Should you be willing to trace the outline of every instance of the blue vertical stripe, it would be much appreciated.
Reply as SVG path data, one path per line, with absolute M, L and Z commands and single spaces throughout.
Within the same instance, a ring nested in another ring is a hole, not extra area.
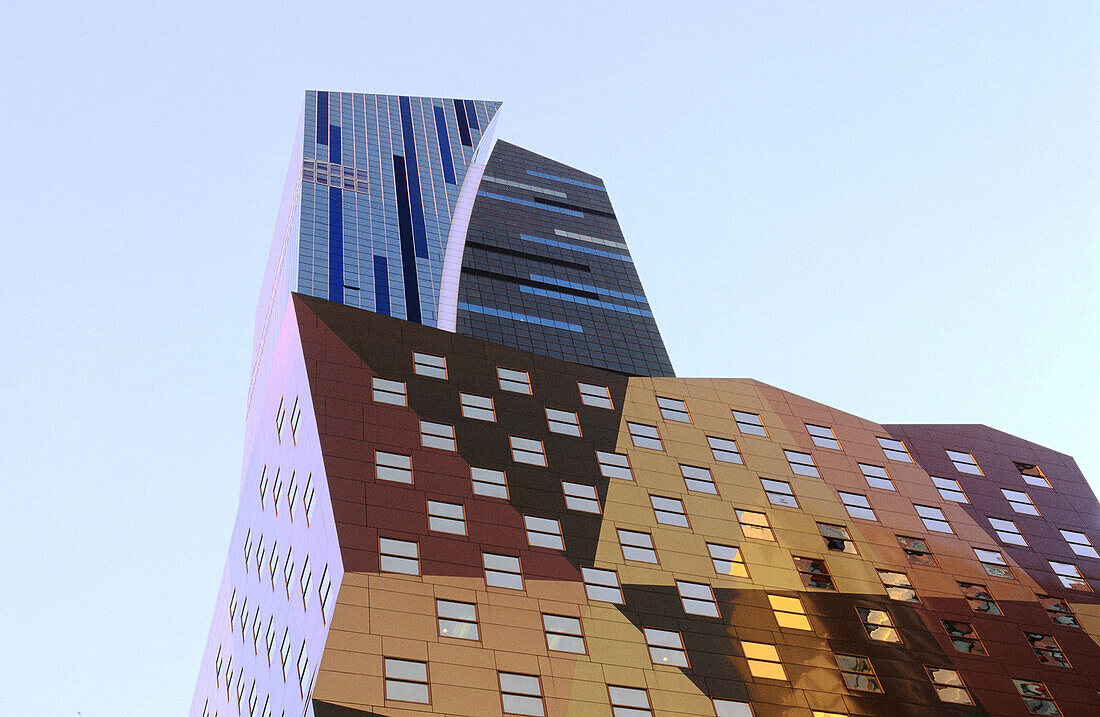
M 330 125 L 329 132 L 329 163 L 342 164 L 341 147 L 341 128 L 336 125 Z
M 394 173 L 396 189 L 402 262 L 403 283 L 404 287 L 407 319 L 415 323 L 421 323 L 420 299 L 411 219 L 410 212 L 405 159 L 398 155 L 393 155 Z
M 318 91 L 317 96 L 316 129 L 316 143 L 321 144 L 327 144 L 328 140 L 329 124 L 329 93 Z
M 404 155 L 406 168 L 415 253 L 416 257 L 428 259 L 428 251 L 417 157 L 412 122 L 410 103 L 410 98 L 402 95 L 399 100 L 402 128 Z
M 336 187 L 329 187 L 329 301 L 343 303 L 343 244 L 342 229 L 343 223 L 341 190 Z
M 466 115 L 469 126 L 473 129 L 480 130 L 479 122 L 473 100 L 464 100 L 464 103 L 466 111 Z
M 472 144 L 464 104 L 461 100 L 455 99 L 453 102 L 456 113 L 461 143 L 465 146 L 472 146 Z
M 388 266 L 386 258 L 382 256 L 373 255 L 374 277 L 374 287 L 376 308 L 376 312 L 386 315 L 390 315 L 390 301 L 388 275 Z
M 443 108 L 436 106 L 434 108 L 437 137 L 441 155 L 443 171 L 445 181 L 452 184 L 456 183 L 449 141 L 448 129 Z

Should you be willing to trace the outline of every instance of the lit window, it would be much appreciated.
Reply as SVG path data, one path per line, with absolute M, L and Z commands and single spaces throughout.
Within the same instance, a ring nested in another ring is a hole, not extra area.
M 873 488 L 895 491 L 896 489 L 885 468 L 868 464 L 858 463 L 859 467 L 869 486 Z
M 1039 487 L 1051 488 L 1049 481 L 1038 466 L 1033 464 L 1013 462 L 1025 482 L 1031 485 Z
M 761 420 L 759 415 L 752 413 L 735 410 L 731 410 L 739 430 L 744 434 L 768 437 L 768 433 Z
M 882 693 L 883 690 L 876 676 L 869 658 L 864 656 L 841 654 L 833 654 L 847 688 L 851 690 L 867 692 Z
M 564 550 L 560 524 L 558 520 L 541 517 L 524 515 L 528 543 L 532 547 L 541 547 L 559 550 Z
M 932 480 L 942 497 L 946 500 L 962 503 L 969 503 L 968 499 L 961 487 L 959 483 L 955 480 L 931 476 Z
M 650 534 L 622 529 L 617 529 L 621 549 L 625 559 L 657 564 L 658 560 Z
M 594 486 L 562 481 L 562 486 L 567 509 L 599 514 L 601 510 L 598 495 Z
M 842 491 L 837 491 L 849 515 L 854 518 L 873 521 L 877 521 L 877 517 L 874 511 L 865 495 L 846 492 Z
M 309 663 L 306 643 L 303 639 L 297 662 L 297 669 L 300 691 L 304 697 L 309 677 Z
M 308 524 L 311 521 L 315 499 L 315 487 L 312 478 L 312 473 L 308 474 L 307 479 L 303 493 L 303 504 L 305 511 L 305 516 Z
M 1003 614 L 995 600 L 988 589 L 985 585 L 963 582 L 959 581 L 957 583 L 964 597 L 973 611 L 990 615 L 999 616 Z
M 1047 560 L 1063 585 L 1068 588 L 1086 591 L 1092 591 L 1088 583 L 1083 577 L 1076 565 L 1069 563 Z
M 791 487 L 790 483 L 786 481 L 761 478 L 761 482 L 766 493 L 767 498 L 772 505 L 785 507 L 798 508 L 799 505 Z
M 689 525 L 684 507 L 681 500 L 651 495 L 651 503 L 658 523 L 683 527 L 689 527 Z
M 721 614 L 716 604 L 712 590 L 709 584 L 676 580 L 676 585 L 685 613 L 711 617 L 720 618 Z
M 1059 531 L 1070 546 L 1074 553 L 1080 556 L 1094 558 L 1100 558 L 1100 556 L 1088 536 L 1083 533 L 1062 529 Z
M 805 609 L 799 597 L 789 597 L 767 594 L 768 599 L 779 627 L 792 629 L 812 631 L 812 627 L 806 616 Z
M 708 543 L 707 546 L 716 574 L 745 578 L 749 578 L 747 568 L 739 547 Z
M 384 658 L 384 676 L 385 698 L 390 700 L 429 704 L 429 693 L 427 663 L 423 662 L 388 658 Z
M 685 482 L 687 489 L 691 491 L 713 494 L 717 494 L 717 490 L 710 472 L 707 468 L 691 466 L 680 464 L 680 470 Z
M 505 499 L 509 497 L 505 473 L 502 471 L 478 467 L 471 467 L 472 490 L 474 494 Z
M 1021 696 L 1027 708 L 1032 714 L 1049 715 L 1061 715 L 1060 710 L 1043 682 L 1013 679 L 1014 685 Z
M 616 686 L 608 685 L 609 699 L 612 709 L 612 717 L 641 717 L 652 716 L 652 711 L 647 692 L 645 689 Z
M 898 535 L 896 537 L 908 560 L 912 564 L 916 565 L 936 567 L 937 563 L 928 546 L 926 541 L 921 538 L 902 536 Z
M 588 599 L 619 604 L 623 604 L 623 597 L 617 574 L 614 570 L 599 569 L 588 567 L 582 567 L 581 570 L 586 593 Z
M 1024 636 L 1033 649 L 1040 664 L 1073 669 L 1060 646 L 1053 635 L 1044 635 L 1040 633 L 1025 631 Z
M 1040 514 L 1029 495 L 1025 492 L 1003 489 L 1001 491 L 1011 506 L 1016 512 L 1035 516 L 1039 516 Z
M 551 432 L 578 437 L 582 435 L 577 414 L 573 412 L 563 411 L 546 407 L 545 411 L 548 423 L 548 427 Z
M 946 450 L 947 455 L 951 460 L 955 467 L 960 473 L 983 476 L 984 474 L 976 462 L 972 454 L 967 452 Z
M 261 475 L 258 482 L 262 509 L 266 509 L 266 499 L 269 480 L 267 473 L 267 467 L 265 464 L 261 471 Z
M 328 565 L 326 564 L 319 583 L 318 590 L 319 601 L 321 606 L 322 617 L 327 623 L 328 613 L 328 604 L 331 596 L 332 580 Z
M 466 393 L 460 393 L 461 412 L 463 417 L 478 420 L 490 422 L 496 422 L 493 398 L 489 397 Z
M 848 717 L 848 715 L 844 713 L 838 713 L 825 711 L 813 710 L 810 717 Z
M 749 702 L 720 699 L 714 698 L 713 703 L 715 709 L 716 717 L 755 717 Z
M 504 714 L 512 714 L 536 716 L 541 716 L 545 714 L 539 677 L 535 676 L 505 672 L 498 672 Z
M 943 702 L 968 705 L 973 705 L 973 701 L 963 681 L 958 672 L 952 669 L 926 666 L 926 671 L 939 699 Z
M 651 659 L 654 664 L 675 666 L 685 668 L 690 667 L 680 632 L 649 628 L 643 628 L 644 634 Z
M 932 531 L 953 534 L 953 530 L 940 509 L 936 507 L 917 504 L 914 504 L 915 509 L 927 529 Z
M 416 575 L 420 574 L 418 545 L 416 542 L 380 537 L 379 542 L 381 571 Z
M 606 386 L 578 382 L 578 386 L 582 404 L 594 407 L 610 409 L 614 408 L 613 402 L 610 395 L 609 388 Z
M 466 535 L 466 529 L 463 505 L 459 504 L 427 500 L 428 526 L 431 531 L 462 535 Z
M 1004 542 L 1022 546 L 1027 546 L 1029 545 L 1016 524 L 1012 521 L 989 517 L 988 519 L 999 539 Z
M 414 368 L 414 372 L 418 375 L 442 379 L 448 379 L 446 357 L 435 355 L 415 352 L 413 354 Z
M 902 640 L 890 617 L 889 613 L 885 610 L 856 605 L 856 612 L 870 639 L 883 642 L 900 643 Z
M 290 428 L 291 426 L 292 439 L 296 442 L 298 428 L 299 426 L 302 413 L 302 409 L 300 405 L 300 401 L 298 397 L 296 397 L 291 412 Z
M 424 447 L 435 448 L 450 451 L 457 451 L 455 436 L 454 427 L 449 425 L 420 420 L 421 442 Z
M 811 455 L 808 453 L 784 449 L 784 453 L 788 461 L 792 471 L 797 475 L 816 477 L 820 477 L 820 474 Z
M 664 450 L 658 429 L 654 426 L 628 422 L 628 429 L 634 446 L 638 448 L 644 448 L 656 450 Z
M 304 606 L 308 607 L 308 597 L 312 587 L 312 569 L 310 565 L 310 559 L 308 555 L 302 566 L 299 582 Z
M 815 558 L 792 556 L 794 563 L 802 581 L 806 587 L 830 590 L 837 590 L 826 563 L 823 559 Z
M 542 614 L 542 618 L 548 649 L 554 651 L 567 652 L 579 654 L 587 654 L 580 620 L 574 617 L 546 614 Z
M 542 442 L 538 440 L 525 438 L 514 436 L 509 436 L 510 444 L 513 460 L 518 463 L 523 463 L 545 467 L 547 466 L 546 458 Z
M 404 382 L 372 377 L 372 394 L 374 402 L 403 406 L 407 406 L 406 387 Z
M 1013 579 L 1014 575 L 1008 565 L 1003 553 L 997 551 L 974 548 L 974 551 L 986 573 L 993 577 Z
M 497 369 L 499 384 L 502 390 L 531 395 L 532 391 L 529 376 L 527 372 L 498 367 Z
M 805 426 L 814 444 L 819 447 L 841 450 L 841 447 L 832 428 L 808 423 Z
M 686 405 L 682 400 L 657 396 L 656 401 L 664 419 L 681 422 L 691 423 L 691 419 L 687 409 Z
M 1065 598 L 1042 595 L 1037 595 L 1038 600 L 1045 610 L 1053 623 L 1057 625 L 1080 628 L 1081 626 Z
M 485 579 L 487 585 L 504 588 L 522 590 L 523 584 L 520 561 L 518 557 L 488 553 L 483 553 L 483 563 L 485 571 Z
M 438 630 L 440 635 L 459 639 L 476 640 L 480 639 L 478 626 L 476 605 L 472 603 L 436 599 Z
M 900 441 L 892 438 L 876 437 L 879 444 L 887 458 L 895 461 L 913 463 L 913 461 L 904 444 Z
M 972 624 L 966 622 L 949 620 L 940 620 L 943 626 L 955 648 L 960 653 L 983 655 L 988 654 L 984 646 Z
M 836 552 L 841 552 L 851 554 L 859 554 L 856 546 L 847 528 L 843 526 L 820 523 L 816 523 L 828 550 Z
M 775 537 L 766 514 L 758 512 L 737 509 L 735 512 L 739 522 L 742 532 L 745 537 L 771 541 L 775 542 Z
M 743 465 L 743 459 L 736 443 L 733 439 L 720 438 L 716 437 L 708 436 L 707 439 L 714 457 L 716 461 Z
M 742 640 L 741 645 L 748 663 L 749 671 L 754 677 L 787 681 L 788 679 L 775 646 L 770 644 L 751 642 Z
M 878 569 L 877 572 L 889 598 L 895 600 L 904 602 L 921 603 L 906 573 L 890 571 Z
M 616 478 L 626 480 L 633 480 L 633 476 L 629 460 L 627 456 L 622 454 L 600 451 L 596 451 L 597 458 L 601 475 L 607 478 Z
M 410 456 L 375 450 L 376 474 L 377 479 L 411 484 L 413 481 Z

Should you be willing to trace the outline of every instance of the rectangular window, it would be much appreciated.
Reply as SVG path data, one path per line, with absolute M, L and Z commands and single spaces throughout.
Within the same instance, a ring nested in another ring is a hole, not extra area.
M 644 448 L 662 451 L 664 450 L 658 429 L 654 426 L 628 422 L 628 429 L 634 446 L 638 448 Z
M 416 542 L 380 537 L 379 541 L 380 559 L 380 567 L 382 572 L 389 572 L 416 575 L 420 574 L 418 545 Z
M 546 614 L 542 614 L 542 618 L 548 649 L 552 651 L 568 652 L 579 654 L 587 654 L 580 620 L 574 617 Z
M 904 444 L 900 441 L 895 439 L 882 437 L 876 437 L 879 444 L 888 459 L 901 462 L 914 463 Z
M 548 423 L 548 427 L 551 432 L 578 437 L 582 435 L 577 414 L 573 412 L 564 411 L 550 408 L 546 408 L 545 411 Z
M 516 436 L 509 436 L 510 446 L 514 462 L 546 467 L 547 465 L 544 448 L 541 441 L 534 439 L 524 438 Z
M 716 495 L 718 492 L 709 469 L 702 467 L 690 466 L 681 464 L 680 468 L 686 487 L 690 491 L 712 494 Z
M 502 390 L 530 395 L 532 394 L 530 379 L 527 372 L 498 367 L 497 370 L 499 385 Z
M 244 564 L 247 572 L 249 571 L 250 561 L 253 545 L 253 541 L 251 535 L 251 529 L 249 528 L 247 532 L 246 537 L 243 543 L 243 548 Z
M 495 412 L 493 399 L 490 397 L 466 393 L 460 393 L 461 413 L 463 417 L 476 420 L 491 422 L 495 422 Z
M 596 451 L 596 454 L 601 475 L 607 478 L 615 478 L 625 480 L 634 480 L 629 460 L 627 456 L 622 454 L 600 451 Z
M 376 479 L 409 484 L 413 483 L 410 456 L 375 450 Z
M 961 653 L 980 655 L 989 655 L 972 624 L 960 621 L 940 620 L 943 626 L 956 650 Z
M 735 410 L 731 410 L 740 431 L 745 434 L 767 437 L 768 433 L 761 420 L 759 415 L 752 413 Z
M 600 514 L 601 508 L 595 486 L 562 481 L 562 485 L 566 506 L 570 510 Z
M 302 409 L 299 398 L 296 396 L 291 412 L 290 426 L 291 428 L 292 438 L 296 443 L 297 434 L 300 423 L 302 413 Z
M 1007 562 L 1003 554 L 999 551 L 974 548 L 975 553 L 986 573 L 993 577 L 1014 579 L 1014 574 L 1008 566 Z
M 939 699 L 943 702 L 967 705 L 973 705 L 973 701 L 959 673 L 953 669 L 925 666 L 926 671 Z
M 1029 545 L 1016 524 L 1012 521 L 989 517 L 988 519 L 999 539 L 1004 542 L 1027 547 Z
M 689 525 L 684 507 L 682 501 L 677 499 L 651 495 L 651 502 L 657 522 L 661 524 L 683 527 L 689 527 Z
M 284 483 L 281 474 L 281 468 L 277 468 L 274 480 L 272 486 L 272 503 L 276 514 L 278 514 L 279 503 L 282 493 Z
M 282 433 L 282 429 L 284 424 L 287 411 L 285 404 L 285 397 L 281 397 L 275 415 L 275 422 L 277 437 L 281 443 Z
M 749 574 L 740 549 L 735 546 L 707 543 L 707 546 L 716 574 L 744 578 L 749 578 Z
M 309 676 L 309 664 L 306 641 L 303 641 L 297 662 L 297 670 L 300 690 L 300 694 L 305 695 Z
M 874 511 L 865 495 L 846 492 L 842 491 L 837 491 L 849 515 L 854 518 L 873 521 L 877 521 L 877 517 Z
M 447 380 L 448 377 L 446 358 L 442 356 L 438 356 L 424 353 L 413 352 L 414 369 L 414 373 L 418 375 Z
M 1040 515 L 1031 498 L 1026 492 L 1001 489 L 1002 493 L 1009 502 L 1010 506 L 1018 513 L 1036 516 Z
M 461 535 L 466 535 L 466 528 L 464 512 L 464 507 L 460 504 L 429 500 L 427 504 L 428 520 L 428 527 L 430 531 L 440 532 Z
M 612 709 L 612 717 L 652 717 L 652 711 L 647 691 L 643 689 L 608 685 L 609 699 Z
M 859 467 L 865 479 L 870 487 L 885 490 L 895 491 L 896 488 L 884 467 L 861 463 L 858 463 Z
M 1047 560 L 1051 567 L 1057 575 L 1061 583 L 1066 587 L 1072 589 L 1086 591 L 1092 591 L 1088 583 L 1083 577 L 1076 565 L 1069 563 Z
M 310 565 L 310 559 L 308 554 L 303 564 L 300 575 L 299 583 L 304 606 L 308 608 L 308 596 L 312 589 L 312 569 Z
M 1037 595 L 1038 600 L 1043 607 L 1054 624 L 1063 626 L 1080 628 L 1081 626 L 1065 598 L 1042 595 Z
M 889 613 L 885 610 L 856 605 L 856 612 L 869 638 L 876 641 L 898 643 L 902 641 L 900 636 L 891 619 Z
M 643 631 L 651 659 L 654 664 L 690 668 L 680 632 L 645 627 Z
M 284 568 L 283 572 L 284 576 L 284 585 L 288 599 L 290 596 L 289 586 L 294 572 L 295 564 L 293 557 L 293 549 L 292 547 L 288 549 L 286 558 L 284 561 Z
M 819 447 L 841 450 L 841 446 L 838 441 L 832 428 L 808 423 L 805 426 L 814 444 Z
M 686 405 L 682 400 L 657 396 L 656 401 L 663 418 L 669 420 L 687 423 L 691 423 L 691 419 L 687 409 Z
M 937 567 L 938 565 L 925 540 L 921 538 L 902 536 L 898 535 L 896 537 L 908 560 L 911 564 L 924 566 Z
M 453 451 L 457 450 L 454 427 L 450 425 L 420 420 L 421 442 L 424 447 L 436 448 L 442 450 Z
M 749 702 L 719 699 L 715 698 L 713 701 L 716 717 L 755 717 Z
M 1100 558 L 1100 555 L 1086 534 L 1080 532 L 1061 529 L 1060 533 L 1067 542 L 1075 554 L 1080 556 L 1094 558 Z
M 1040 664 L 1073 669 L 1060 646 L 1053 635 L 1046 635 L 1039 633 L 1025 631 L 1024 636 L 1033 649 Z
M 1014 462 L 1015 466 L 1025 482 L 1031 485 L 1039 487 L 1051 488 L 1052 487 L 1045 475 L 1037 465 L 1033 464 Z
M 799 475 L 813 477 L 821 477 L 812 456 L 808 453 L 784 449 L 783 451 L 794 474 Z
M 653 545 L 651 536 L 647 533 L 621 529 L 617 529 L 621 549 L 625 559 L 656 564 L 659 562 Z
M 582 567 L 581 570 L 587 598 L 591 600 L 620 604 L 624 602 L 617 574 L 614 570 L 599 569 L 588 567 Z
M 423 662 L 388 658 L 384 658 L 384 677 L 385 699 L 398 701 L 422 703 L 426 704 L 430 702 L 429 693 L 427 664 Z
M 307 479 L 303 493 L 303 503 L 307 524 L 311 521 L 315 499 L 315 487 L 312 480 L 312 473 L 307 475 Z
M 436 599 L 438 630 L 441 636 L 470 640 L 480 640 L 477 616 L 476 604 L 471 603 Z
M 816 558 L 792 556 L 796 568 L 805 587 L 829 590 L 837 590 L 826 563 L 823 559 Z
M 589 406 L 609 409 L 613 409 L 614 405 L 608 387 L 600 385 L 590 384 L 578 381 L 578 387 L 582 404 Z
M 498 672 L 504 714 L 511 714 L 535 716 L 540 717 L 545 714 L 540 681 L 537 676 L 503 672 Z
M 322 619 L 327 622 L 328 616 L 328 606 L 331 595 L 332 583 L 332 578 L 327 563 L 323 570 L 321 578 L 318 585 L 318 590 L 319 602 L 321 607 Z
M 716 461 L 743 465 L 744 463 L 736 442 L 732 439 L 721 438 L 708 436 L 707 439 L 714 457 Z
M 505 472 L 497 470 L 471 466 L 472 490 L 474 494 L 483 496 L 507 499 L 509 496 Z
M 780 480 L 761 478 L 761 482 L 769 501 L 772 505 L 784 507 L 799 508 L 799 505 L 789 482 Z
M 735 512 L 739 522 L 742 532 L 745 537 L 771 541 L 775 542 L 775 537 L 766 514 L 758 512 L 736 509 Z
M 749 642 L 741 639 L 741 645 L 748 663 L 749 670 L 753 677 L 789 681 L 775 646 L 771 644 Z
M 716 604 L 712 590 L 709 584 L 676 580 L 676 585 L 682 604 L 685 613 L 711 617 L 720 618 L 721 614 Z
M 958 482 L 954 480 L 931 476 L 932 480 L 942 497 L 946 500 L 962 503 L 969 503 L 968 499 Z
M 843 526 L 823 523 L 816 523 L 828 550 L 836 552 L 846 553 L 856 555 L 858 551 L 854 542 L 851 537 L 847 528 Z
M 890 571 L 878 569 L 877 573 L 885 589 L 887 594 L 891 599 L 903 602 L 921 603 L 906 573 Z
M 768 594 L 768 599 L 779 627 L 783 628 L 812 631 L 812 627 L 806 616 L 804 607 L 799 597 L 791 597 Z
M 266 509 L 266 503 L 267 491 L 269 483 L 269 479 L 267 473 L 267 467 L 265 464 L 261 471 L 261 475 L 258 482 L 262 509 Z
M 520 561 L 518 557 L 488 553 L 483 553 L 483 563 L 485 571 L 485 579 L 487 585 L 504 588 L 522 590 L 523 584 Z
M 845 684 L 850 690 L 867 692 L 882 693 L 883 690 L 876 676 L 869 658 L 864 656 L 841 654 L 833 654 Z
M 296 475 L 296 471 L 292 471 L 290 480 L 287 487 L 286 498 L 289 516 L 293 521 L 293 514 L 298 492 L 298 484 Z
M 372 377 L 372 397 L 375 402 L 403 406 L 407 406 L 406 386 L 404 382 Z
M 917 504 L 914 504 L 915 510 L 920 517 L 925 527 L 931 531 L 953 534 L 953 530 L 940 509 L 936 507 Z
M 560 524 L 558 520 L 528 515 L 524 515 L 528 544 L 532 547 L 541 547 L 558 550 L 564 550 Z
M 971 453 L 959 451 L 946 450 L 947 455 L 951 460 L 957 470 L 961 473 L 973 475 L 984 476 L 984 474 L 976 462 Z
M 964 582 L 958 581 L 957 583 L 964 597 L 973 611 L 989 615 L 999 616 L 1003 614 L 995 600 L 988 589 L 985 585 Z
M 1027 708 L 1032 714 L 1049 715 L 1061 715 L 1060 710 L 1043 682 L 1013 679 L 1014 685 L 1021 696 Z

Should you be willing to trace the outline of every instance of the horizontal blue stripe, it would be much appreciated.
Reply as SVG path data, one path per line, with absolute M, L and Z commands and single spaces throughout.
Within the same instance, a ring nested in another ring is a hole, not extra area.
M 646 297 L 639 295 L 622 292 L 607 288 L 577 282 L 573 282 L 545 276 L 533 274 L 529 274 L 530 278 L 541 282 L 554 284 L 560 286 L 604 294 L 615 297 L 644 303 L 648 303 Z
M 578 186 L 586 187 L 600 191 L 606 192 L 605 187 L 582 181 L 545 173 L 529 169 L 525 171 L 530 175 L 553 180 Z
M 583 218 L 584 214 L 580 212 L 550 205 L 497 194 L 485 191 L 479 191 L 478 196 L 482 196 L 490 198 L 523 205 L 537 209 L 545 210 L 565 214 L 571 216 Z
M 629 255 L 604 251 L 584 246 L 580 246 L 554 240 L 522 234 L 518 235 L 523 240 L 583 253 L 606 257 L 623 261 L 630 261 Z
M 578 325 L 535 316 L 527 315 L 500 309 L 496 309 L 459 301 L 458 308 L 465 311 L 476 313 L 528 323 L 567 330 L 583 334 L 583 328 Z
M 434 108 L 435 123 L 442 162 L 443 173 L 446 182 L 453 184 L 456 183 L 449 139 L 448 128 L 443 108 L 436 106 Z
M 635 315 L 650 317 L 654 316 L 650 311 L 637 308 L 574 295 L 520 285 L 520 292 L 529 294 L 567 301 L 579 304 L 612 310 Z

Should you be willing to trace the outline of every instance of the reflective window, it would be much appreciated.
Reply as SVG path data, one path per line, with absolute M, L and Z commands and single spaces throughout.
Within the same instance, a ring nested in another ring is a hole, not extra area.
M 547 467 L 545 452 L 541 441 L 534 439 L 524 438 L 516 436 L 509 436 L 509 439 L 513 460 L 518 463 L 524 463 L 538 466 Z
M 800 599 L 796 596 L 791 597 L 768 594 L 767 596 L 778 625 L 783 628 L 812 631 L 812 627 L 806 615 L 804 607 Z
M 780 480 L 761 478 L 761 482 L 764 488 L 767 498 L 772 505 L 795 508 L 800 508 L 789 482 Z
M 806 587 L 830 590 L 836 590 L 836 588 L 827 565 L 823 559 L 816 558 L 792 556 L 797 570 L 803 583 Z
M 841 654 L 833 654 L 844 681 L 849 689 L 857 691 L 882 693 L 883 690 L 876 676 L 869 658 L 864 656 Z
M 837 491 L 847 511 L 851 517 L 861 519 L 873 521 L 877 521 L 877 517 L 865 495 L 846 492 L 842 491 Z
M 735 410 L 731 410 L 740 431 L 745 434 L 768 437 L 768 434 L 761 420 L 759 415 L 752 413 Z
M 935 567 L 938 565 L 925 540 L 921 538 L 902 536 L 898 535 L 897 538 L 910 564 Z
M 788 679 L 775 646 L 771 644 L 749 642 L 741 639 L 741 645 L 748 663 L 749 671 L 754 677 L 787 681 Z
M 931 476 L 933 482 L 939 491 L 940 495 L 946 500 L 962 503 L 969 503 L 968 499 L 958 482 L 955 480 Z
M 808 423 L 805 426 L 814 444 L 819 447 L 840 450 L 841 447 L 832 428 Z
M 627 426 L 634 446 L 638 448 L 645 448 L 655 450 L 664 450 L 660 435 L 658 429 L 654 426 L 629 422 Z
M 1016 512 L 1029 515 L 1039 516 L 1040 514 L 1029 495 L 1025 492 L 1005 489 L 1001 489 L 1002 493 L 1009 502 L 1010 505 Z
M 456 451 L 457 447 L 455 439 L 454 426 L 421 420 L 420 422 L 421 436 L 421 442 L 424 447 L 435 448 L 450 451 Z
M 708 551 L 717 574 L 745 578 L 750 578 L 739 547 L 707 543 Z
M 743 459 L 736 443 L 733 439 L 720 438 L 716 437 L 708 436 L 707 439 L 713 455 L 716 461 L 743 465 Z
M 410 456 L 375 450 L 376 479 L 412 484 L 413 480 Z
M 1024 637 L 1034 650 L 1036 657 L 1041 664 L 1073 669 L 1059 644 L 1053 635 L 1046 635 L 1034 632 L 1024 631 Z
M 1075 564 L 1047 560 L 1063 585 L 1068 588 L 1086 591 L 1091 591 L 1091 588 Z
M 599 385 L 578 382 L 578 386 L 582 404 L 594 407 L 610 409 L 614 408 L 608 387 Z
M 1038 600 L 1043 607 L 1054 624 L 1070 627 L 1081 627 L 1081 626 L 1065 598 L 1042 595 L 1037 595 Z
M 690 527 L 682 501 L 677 499 L 651 495 L 650 498 L 657 522 L 662 524 L 671 525 L 682 527 Z
M 565 498 L 566 508 L 572 510 L 599 514 L 601 510 L 598 495 L 595 487 L 591 485 L 562 481 L 563 494 Z
M 463 417 L 478 420 L 490 422 L 496 422 L 493 398 L 489 397 L 466 393 L 460 393 L 461 411 Z
M 597 451 L 596 454 L 601 475 L 607 478 L 616 478 L 626 480 L 633 480 L 633 476 L 629 460 L 626 455 L 601 451 Z
M 483 561 L 486 584 L 493 586 L 512 589 L 523 590 L 523 582 L 519 557 L 489 553 L 483 553 Z
M 1003 554 L 999 551 L 975 548 L 974 551 L 986 573 L 993 577 L 1014 579 L 1014 575 L 1007 562 Z
M 882 437 L 875 437 L 887 458 L 893 460 L 901 462 L 914 463 L 904 444 L 900 441 L 895 439 Z
M 652 710 L 646 689 L 608 685 L 609 698 L 613 717 L 641 717 L 652 716 Z
M 1100 558 L 1100 555 L 1086 534 L 1080 532 L 1061 529 L 1060 533 L 1070 546 L 1074 553 L 1080 556 L 1094 558 Z
M 614 570 L 599 569 L 588 567 L 582 567 L 581 570 L 587 597 L 591 600 L 623 604 L 623 597 L 617 574 Z
M 940 509 L 933 506 L 914 504 L 915 509 L 927 529 L 932 531 L 953 534 L 953 530 Z
M 428 680 L 427 664 L 423 662 L 390 658 L 384 658 L 384 675 L 385 699 L 390 700 L 423 703 L 430 703 Z
M 539 678 L 537 676 L 503 672 L 498 672 L 504 714 L 532 715 L 540 717 L 545 714 Z
M 709 584 L 676 580 L 676 585 L 685 613 L 713 617 L 721 617 L 720 613 L 716 604 L 712 590 Z
M 742 532 L 745 537 L 771 541 L 775 542 L 775 537 L 767 517 L 764 513 L 737 509 L 735 512 L 739 522 Z
M 841 552 L 851 554 L 859 554 L 856 546 L 847 528 L 843 526 L 823 523 L 816 523 L 828 550 L 836 552 Z
M 945 668 L 926 666 L 925 669 L 931 681 L 939 699 L 944 702 L 958 704 L 973 705 L 973 701 L 962 679 L 957 671 L 949 668 Z
M 951 460 L 957 470 L 961 473 L 982 476 L 984 475 L 971 453 L 959 451 L 946 450 L 947 455 Z
M 416 542 L 380 537 L 379 542 L 381 571 L 416 575 L 420 574 L 418 545 Z
M 654 664 L 661 664 L 685 668 L 689 667 L 688 660 L 681 636 L 679 632 L 650 628 L 643 628 L 644 634 L 651 659 Z
M 721 699 L 715 698 L 713 701 L 716 717 L 754 717 L 753 711 L 749 702 Z
M 1040 468 L 1034 464 L 1014 462 L 1014 464 L 1024 481 L 1030 485 L 1048 488 L 1052 487 Z
M 502 390 L 530 395 L 532 394 L 530 379 L 527 372 L 498 367 L 497 369 L 499 385 Z
M 1061 715 L 1060 710 L 1043 682 L 1013 679 L 1014 685 L 1021 696 L 1027 708 L 1032 714 L 1049 715 Z
M 884 467 L 861 463 L 858 463 L 859 467 L 869 486 L 873 488 L 894 491 L 897 490 Z
M 686 405 L 682 400 L 657 396 L 656 400 L 663 418 L 667 420 L 671 420 L 680 422 L 691 423 L 691 419 L 687 409 Z
M 783 451 L 794 474 L 799 475 L 813 477 L 821 477 L 812 456 L 808 453 L 784 449 Z
M 950 620 L 940 620 L 943 626 L 956 650 L 960 653 L 982 655 L 988 654 L 984 646 L 972 624 L 967 622 Z
M 1003 614 L 995 600 L 988 589 L 985 585 L 963 582 L 957 583 L 969 605 L 973 611 L 989 615 L 999 616 Z
M 404 382 L 372 377 L 372 397 L 375 402 L 403 406 L 407 406 L 406 389 Z
M 690 491 L 712 494 L 717 494 L 717 489 L 714 483 L 712 475 L 709 469 L 702 467 L 690 466 L 681 464 L 680 468 L 686 487 Z
M 657 564 L 658 560 L 650 535 L 646 533 L 621 529 L 617 529 L 621 549 L 625 559 Z
M 877 573 L 889 597 L 894 600 L 904 602 L 921 603 L 906 573 L 878 569 Z
M 437 599 L 436 603 L 439 635 L 460 639 L 475 640 L 480 640 L 478 624 L 476 605 L 472 603 Z
M 1029 545 L 1016 524 L 1012 521 L 989 517 L 989 521 L 999 539 L 1004 542 L 1027 547 Z
M 546 614 L 542 614 L 542 618 L 548 649 L 554 651 L 567 652 L 579 654 L 586 654 L 580 619 L 574 617 Z
M 863 606 L 856 606 L 856 612 L 869 638 L 876 641 L 896 643 L 901 643 L 901 638 L 890 617 L 889 613 L 885 610 Z
M 548 427 L 551 432 L 578 437 L 582 436 L 577 414 L 573 412 L 559 410 L 546 407 L 545 411 L 548 423 Z
M 525 515 L 524 519 L 528 542 L 531 547 L 541 547 L 558 550 L 564 550 L 560 524 L 558 520 L 535 516 Z
M 413 352 L 414 372 L 418 375 L 442 379 L 448 379 L 446 359 L 442 356 L 438 356 L 424 353 Z
M 463 505 L 439 501 L 427 500 L 428 526 L 430 531 L 466 535 L 466 528 Z
M 497 470 L 471 466 L 472 492 L 477 495 L 507 499 L 509 496 L 505 472 Z

